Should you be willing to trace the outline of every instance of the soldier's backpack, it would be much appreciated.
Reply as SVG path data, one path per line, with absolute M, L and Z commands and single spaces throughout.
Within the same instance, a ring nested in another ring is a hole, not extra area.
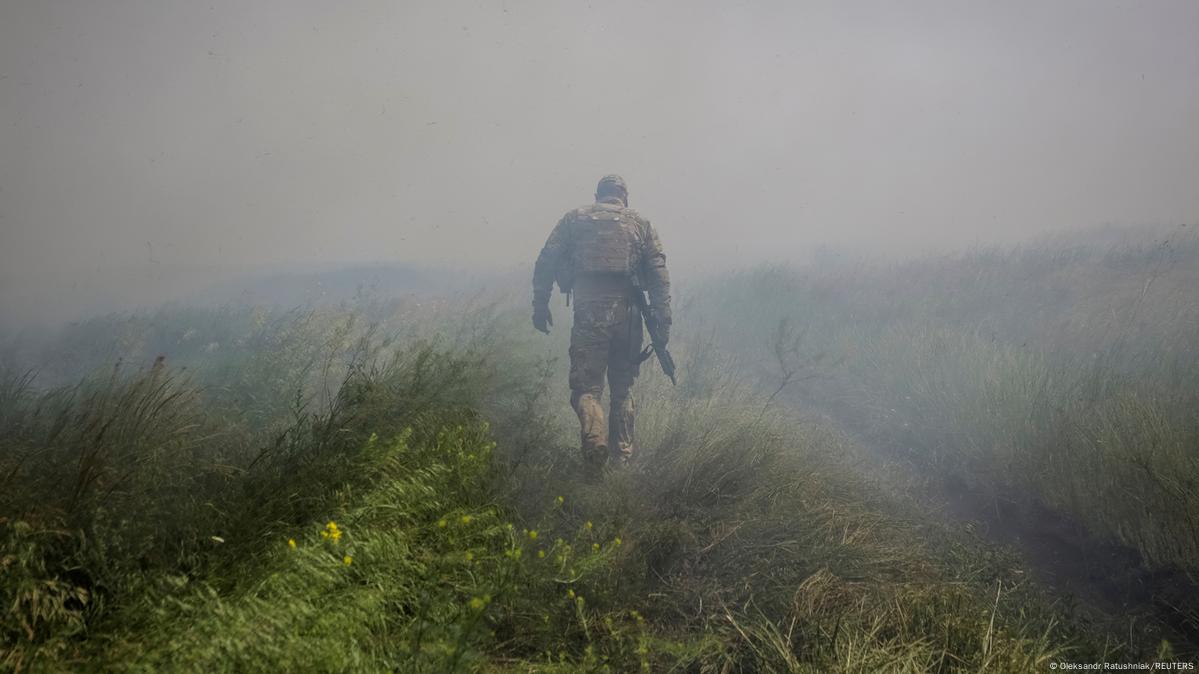
M 598 204 L 592 207 L 578 210 L 575 215 L 571 248 L 569 255 L 570 265 L 574 274 L 616 274 L 628 276 L 633 272 L 641 238 L 637 221 L 620 207 Z

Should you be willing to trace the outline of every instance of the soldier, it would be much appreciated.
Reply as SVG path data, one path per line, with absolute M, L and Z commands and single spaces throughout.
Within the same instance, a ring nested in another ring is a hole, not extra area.
M 598 182 L 594 203 L 569 212 L 556 224 L 536 262 L 533 277 L 533 326 L 548 335 L 552 320 L 548 304 L 554 281 L 570 301 L 573 292 L 574 322 L 571 333 L 569 382 L 571 390 L 571 404 L 579 418 L 584 461 L 595 470 L 603 466 L 611 454 L 625 464 L 634 451 L 634 400 L 630 389 L 641 365 L 642 314 L 632 299 L 635 285 L 648 291 L 650 316 L 659 324 L 663 348 L 668 337 L 670 322 L 670 283 L 661 244 L 649 221 L 628 207 L 627 185 L 618 175 L 607 175 Z M 606 370 L 610 394 L 610 414 L 606 425 L 601 403 Z

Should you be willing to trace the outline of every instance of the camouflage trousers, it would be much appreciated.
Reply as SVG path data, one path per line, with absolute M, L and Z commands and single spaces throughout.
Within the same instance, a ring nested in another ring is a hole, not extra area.
M 612 454 L 627 460 L 633 453 L 635 410 L 631 388 L 640 368 L 639 354 L 642 341 L 642 317 L 628 295 L 623 296 L 586 298 L 576 302 L 571 336 L 569 384 L 572 392 L 571 403 L 580 421 L 582 448 L 585 460 L 591 463 L 604 463 Z M 602 402 L 605 374 L 610 391 L 610 411 L 606 424 Z

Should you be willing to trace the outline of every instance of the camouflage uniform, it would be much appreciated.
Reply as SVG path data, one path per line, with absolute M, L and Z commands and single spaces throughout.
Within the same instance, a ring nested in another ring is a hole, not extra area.
M 633 452 L 635 403 L 630 389 L 639 371 L 643 331 L 641 314 L 632 299 L 634 277 L 649 294 L 651 310 L 668 331 L 670 320 L 670 283 L 661 244 L 649 221 L 627 206 L 627 192 L 619 176 L 604 176 L 597 189 L 596 203 L 566 213 L 553 229 L 536 262 L 533 278 L 534 325 L 545 332 L 552 323 L 547 306 L 555 280 L 564 293 L 574 293 L 574 314 L 570 350 L 570 373 L 571 403 L 580 420 L 583 457 L 592 464 L 603 464 L 611 451 L 626 461 Z M 607 425 L 601 403 L 606 370 L 611 399 Z

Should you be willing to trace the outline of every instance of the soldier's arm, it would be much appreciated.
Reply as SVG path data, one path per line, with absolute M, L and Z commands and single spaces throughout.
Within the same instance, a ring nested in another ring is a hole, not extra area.
M 567 238 L 567 221 L 569 216 L 564 216 L 553 229 L 541 251 L 535 263 L 533 275 L 533 306 L 547 306 L 552 292 L 552 288 L 557 272 L 565 257 Z
M 669 325 L 671 321 L 670 299 L 670 280 L 662 245 L 655 229 L 646 220 L 645 227 L 646 234 L 641 262 L 642 284 L 648 292 L 651 308 L 659 314 L 659 319 Z

